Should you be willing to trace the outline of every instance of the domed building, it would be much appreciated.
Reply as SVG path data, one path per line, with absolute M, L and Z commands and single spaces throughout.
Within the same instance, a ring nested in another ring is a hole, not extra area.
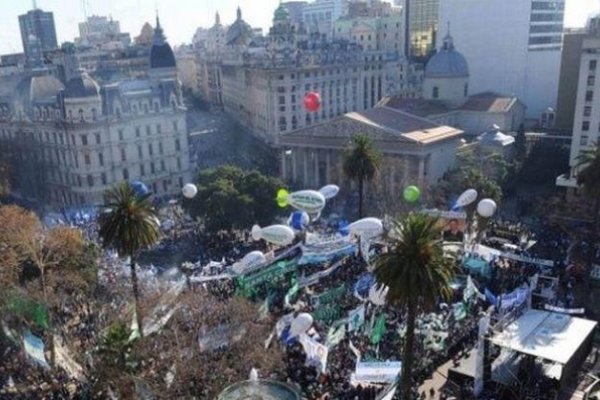
M 452 37 L 448 34 L 444 39 L 443 46 L 428 62 L 425 68 L 423 87 L 423 97 L 428 100 L 439 102 L 451 107 L 457 107 L 465 103 L 468 98 L 468 86 L 469 74 L 467 62 L 464 56 L 455 49 Z
M 189 159 L 186 117 L 174 55 L 157 18 L 143 79 L 127 78 L 108 82 L 98 75 L 86 72 L 68 49 L 64 49 L 65 59 L 69 58 L 68 73 L 62 73 L 64 81 L 59 80 L 60 70 L 34 62 L 19 76 L 0 76 L 0 152 L 10 147 L 17 191 L 25 198 L 50 206 L 70 207 L 95 206 L 102 204 L 104 191 L 120 182 L 139 180 L 145 183 L 159 199 L 177 195 L 184 183 L 189 181 Z
M 424 70 L 422 89 L 422 98 L 406 98 L 399 96 L 384 98 L 378 106 L 391 108 L 441 124 L 455 127 L 464 131 L 467 136 L 478 136 L 489 130 L 491 126 L 496 125 L 502 132 L 515 132 L 523 122 L 525 113 L 525 106 L 520 100 L 512 96 L 504 96 L 491 92 L 487 92 L 469 95 L 469 71 L 468 62 L 465 58 L 456 48 L 452 36 L 448 33 L 444 39 L 442 47 L 427 63 Z
M 237 12 L 237 16 L 236 20 L 229 28 L 226 35 L 226 44 L 230 46 L 246 46 L 250 44 L 252 40 L 254 35 L 251 27 L 248 23 L 243 20 L 242 16 L 242 12 L 240 7 L 238 7 Z

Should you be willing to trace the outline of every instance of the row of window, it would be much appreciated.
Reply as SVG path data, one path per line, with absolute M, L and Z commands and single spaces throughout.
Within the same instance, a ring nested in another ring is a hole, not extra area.
M 534 1 L 532 4 L 532 9 L 535 10 L 558 10 L 563 11 L 565 7 L 565 6 L 564 2 L 556 1 L 545 2 L 539 1 Z
M 562 43 L 562 37 L 559 35 L 555 36 L 551 36 L 531 37 L 529 39 L 529 45 L 551 44 L 558 44 Z
M 531 15 L 531 21 L 534 22 L 540 22 L 557 21 L 562 23 L 564 20 L 564 13 L 560 12 L 561 13 L 535 13 Z

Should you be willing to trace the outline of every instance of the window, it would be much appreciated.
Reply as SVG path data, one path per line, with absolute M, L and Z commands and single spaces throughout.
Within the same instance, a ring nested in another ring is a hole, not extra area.
M 151 157 L 153 154 L 153 147 L 152 143 L 148 143 L 148 152 Z
M 176 151 L 180 151 L 181 150 L 180 141 L 179 139 L 175 139 L 175 147 Z
M 154 104 L 154 110 L 157 114 L 159 111 L 159 104 L 160 103 L 156 102 Z
M 140 127 L 138 126 L 136 126 L 135 131 L 136 138 L 139 138 L 140 136 Z
M 140 175 L 143 176 L 145 175 L 145 169 L 144 164 L 140 164 Z
M 163 146 L 162 142 L 160 142 L 158 143 L 159 149 L 159 154 L 161 154 L 162 156 L 163 152 Z
M 280 105 L 284 105 L 285 103 L 285 96 L 279 96 L 278 100 L 278 104 Z
M 144 113 L 147 114 L 149 113 L 149 109 L 148 104 L 144 104 Z
M 433 87 L 432 96 L 435 100 L 436 99 L 439 97 L 439 88 L 436 86 Z
M 464 97 L 467 97 L 468 95 L 468 84 L 469 83 L 465 84 L 464 89 Z
M 595 71 L 597 66 L 597 60 L 590 60 L 589 63 L 589 71 Z
M 181 160 L 178 156 L 176 160 L 177 164 L 177 169 L 180 170 L 181 170 Z
M 585 100 L 586 102 L 590 102 L 593 101 L 593 91 L 586 91 Z
M 94 181 L 92 175 L 87 175 L 87 182 L 89 187 L 93 187 L 94 183 Z
M 167 192 L 168 188 L 168 184 L 167 180 L 163 180 L 163 191 Z
M 88 143 L 87 139 L 87 135 L 81 135 L 81 139 L 82 145 L 86 146 Z
M 95 135 L 96 143 L 97 145 L 101 144 L 101 137 L 99 133 L 96 133 Z M 62 135 L 61 138 L 62 140 Z
M 178 130 L 178 125 L 177 121 L 173 121 L 173 129 L 176 133 Z
M 163 171 L 163 173 L 166 169 L 166 165 L 164 160 L 161 160 L 160 163 L 161 167 L 161 171 Z
M 151 162 L 150 165 L 150 169 L 152 174 L 156 173 L 155 172 L 155 166 L 154 162 Z
M 162 129 L 161 124 L 156 124 L 156 131 L 159 135 L 161 133 Z
M 121 148 L 120 150 L 121 160 L 122 162 L 126 162 L 127 161 L 126 152 L 125 148 Z
M 119 129 L 121 130 L 118 130 L 118 136 L 120 141 L 123 141 L 124 139 L 124 135 L 123 130 Z
M 143 159 L 143 153 L 142 146 L 140 145 L 137 146 L 138 155 L 139 159 Z
M 124 181 L 129 179 L 129 175 L 128 170 L 127 168 L 124 168 L 122 172 L 123 176 Z
M 81 176 L 79 175 L 77 175 L 77 182 L 79 187 L 82 187 L 82 183 Z
M 104 166 L 104 164 L 103 153 L 101 152 L 98 153 L 98 158 L 99 164 L 100 166 Z
M 89 154 L 85 154 L 84 157 L 84 161 L 85 165 L 90 165 L 91 163 L 90 157 Z
M 92 120 L 95 121 L 97 120 L 97 110 L 94 108 L 92 108 Z
M 84 113 L 82 109 L 79 109 L 78 114 L 79 112 L 79 116 L 80 122 L 84 122 Z
M 588 141 L 588 137 L 586 136 L 582 136 L 580 140 L 580 145 L 582 146 L 586 146 Z
M 179 183 L 179 187 L 182 187 L 183 185 L 183 177 L 179 177 L 178 179 Z
M 584 109 L 583 115 L 584 117 L 588 117 L 591 116 L 591 112 L 592 108 L 591 106 L 585 106 Z
M 582 124 L 582 131 L 589 131 L 590 123 L 589 121 L 583 121 Z
M 150 136 L 151 134 L 151 128 L 148 124 L 148 126 L 146 126 L 146 132 L 147 136 Z
M 587 81 L 587 85 L 590 86 L 594 86 L 595 82 L 595 78 L 592 74 L 591 76 L 588 76 Z
M 101 175 L 101 179 L 102 185 L 106 185 L 107 184 L 106 175 L 107 174 L 103 173 Z

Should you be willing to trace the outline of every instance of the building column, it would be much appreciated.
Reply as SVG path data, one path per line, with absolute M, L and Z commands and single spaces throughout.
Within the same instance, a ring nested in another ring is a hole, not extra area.
M 317 148 L 314 152 L 314 178 L 315 190 L 316 190 L 320 189 L 316 186 L 319 186 L 320 182 L 319 181 L 319 151 Z
M 298 152 L 293 149 L 292 150 L 291 158 L 292 160 L 292 177 L 293 181 L 297 181 L 298 177 L 297 176 L 297 163 L 296 161 L 297 153 Z
M 284 181 L 287 179 L 286 157 L 287 157 L 285 149 L 283 149 L 280 154 L 281 156 L 281 168 L 280 175 Z
M 305 147 L 303 150 L 303 185 L 307 185 L 309 181 L 308 172 L 308 151 Z
M 410 167 L 410 161 L 411 157 L 410 155 L 406 155 L 404 156 L 403 157 L 404 164 L 403 179 L 404 183 L 406 184 L 410 183 L 409 181 L 408 183 Z
M 419 157 L 419 170 L 418 181 L 420 186 L 423 186 L 424 180 L 424 174 L 425 166 L 424 157 L 420 156 Z
M 331 151 L 329 148 L 326 152 L 326 177 L 327 181 L 326 184 L 330 184 L 331 180 L 331 174 L 330 170 L 331 160 Z

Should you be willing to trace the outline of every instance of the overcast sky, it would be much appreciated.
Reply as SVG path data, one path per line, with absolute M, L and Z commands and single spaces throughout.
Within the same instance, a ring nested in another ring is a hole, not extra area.
M 198 26 L 208 27 L 213 24 L 215 11 L 220 11 L 222 23 L 231 23 L 235 18 L 235 11 L 238 5 L 242 8 L 244 19 L 253 26 L 266 28 L 270 27 L 273 12 L 280 0 L 94 0 L 37 0 L 38 7 L 46 11 L 53 11 L 56 25 L 59 43 L 73 40 L 78 34 L 78 23 L 85 19 L 82 4 L 87 3 L 88 15 L 111 15 L 120 22 L 122 31 L 131 33 L 132 37 L 137 36 L 144 21 L 154 21 L 155 10 L 158 9 L 162 24 L 169 40 L 172 45 L 189 42 Z M 18 21 L 18 15 L 23 14 L 32 7 L 32 0 L 0 0 L 0 54 L 22 51 Z M 600 8 L 600 0 L 567 0 L 565 26 L 570 27 L 584 26 L 588 16 L 597 12 Z

